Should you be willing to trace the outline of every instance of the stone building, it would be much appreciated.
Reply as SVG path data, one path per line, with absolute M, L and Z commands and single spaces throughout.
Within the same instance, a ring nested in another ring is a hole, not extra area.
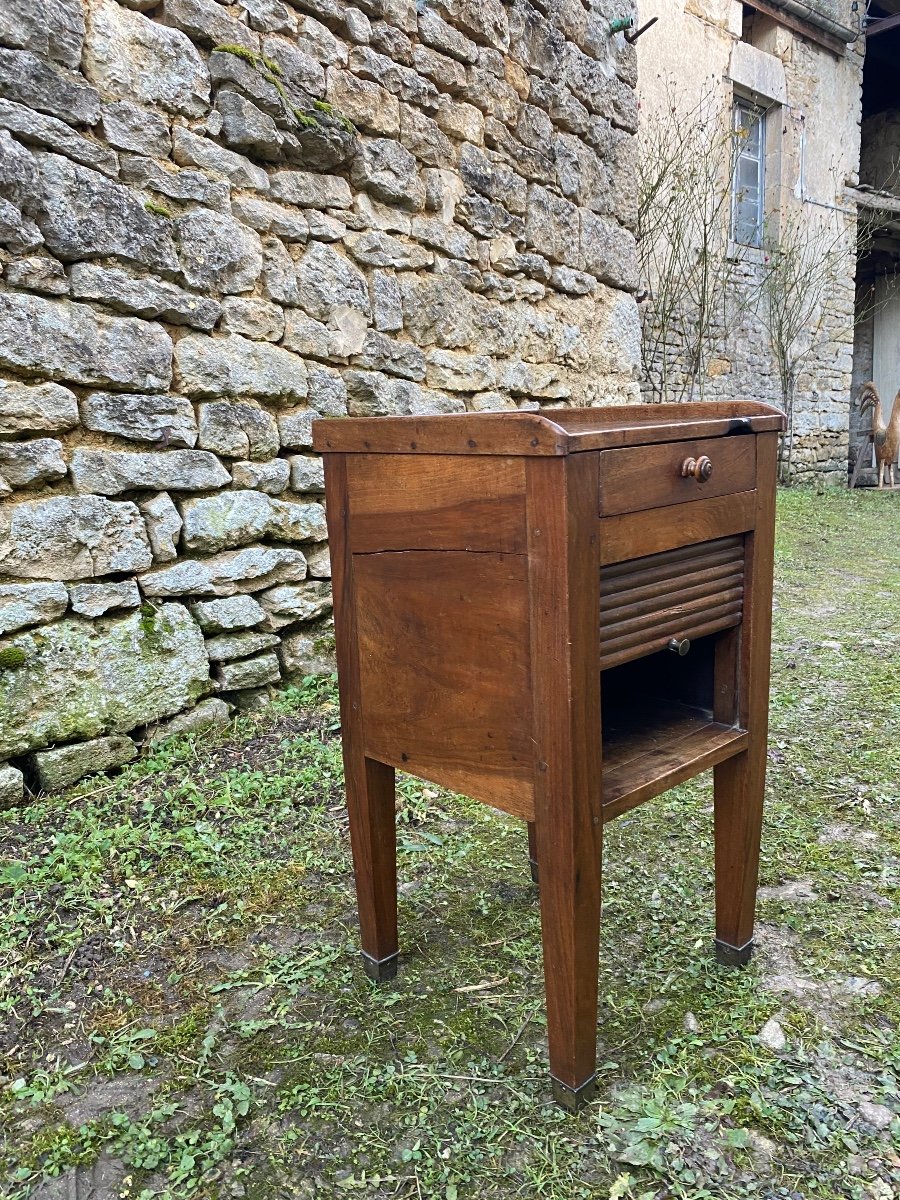
M 900 92 L 897 87 L 897 65 L 900 60 L 900 2 L 887 0 L 869 10 L 870 21 L 863 72 L 861 142 L 859 185 L 853 194 L 863 220 L 874 235 L 867 238 L 859 263 L 857 279 L 857 321 L 853 370 L 853 404 L 851 408 L 851 462 L 855 462 L 857 452 L 867 446 L 866 430 L 871 427 L 871 416 L 860 420 L 856 397 L 861 384 L 874 378 L 885 406 L 885 420 L 900 386 L 900 192 Z M 871 449 L 864 449 L 864 464 L 867 469 L 871 461 Z M 860 471 L 861 480 L 874 480 L 874 472 Z
M 721 168 L 727 196 L 723 219 L 728 225 L 728 283 L 702 382 L 705 399 L 748 398 L 782 405 L 781 381 L 760 310 L 767 245 L 791 230 L 795 245 L 823 240 L 833 250 L 829 262 L 841 265 L 827 286 L 808 343 L 814 348 L 801 367 L 794 400 L 793 477 L 844 484 L 847 477 L 853 367 L 858 172 L 860 161 L 861 88 L 865 45 L 861 6 L 841 0 L 641 0 L 639 21 L 659 20 L 637 40 L 641 116 L 662 115 L 674 94 L 682 111 L 695 111 L 708 99 L 723 129 L 737 131 L 737 139 L 723 139 Z
M 137 743 L 157 732 L 222 721 L 233 706 L 251 706 L 272 684 L 328 668 L 330 593 L 321 463 L 311 451 L 310 424 L 318 414 L 450 413 L 562 403 L 584 405 L 637 398 L 640 328 L 635 298 L 635 52 L 612 22 L 630 13 L 627 0 L 45 0 L 3 0 L 0 20 L 0 803 L 16 802 L 24 786 L 53 788 L 134 757 Z

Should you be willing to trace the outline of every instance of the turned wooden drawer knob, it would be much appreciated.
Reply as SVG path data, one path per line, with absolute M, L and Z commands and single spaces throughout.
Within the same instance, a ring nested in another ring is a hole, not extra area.
M 668 649 L 682 657 L 689 652 L 691 644 L 690 639 L 686 638 L 680 639 L 676 637 L 672 637 L 667 644 Z
M 700 482 L 706 482 L 710 477 L 713 470 L 713 465 L 710 459 L 705 454 L 697 458 L 690 457 L 684 460 L 681 470 L 682 477 L 692 477 Z

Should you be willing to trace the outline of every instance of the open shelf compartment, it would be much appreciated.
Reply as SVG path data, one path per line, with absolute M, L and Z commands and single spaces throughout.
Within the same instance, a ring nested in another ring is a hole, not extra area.
M 667 650 L 601 672 L 603 760 L 603 817 L 606 822 L 747 748 L 747 731 L 714 718 L 713 703 L 718 635 L 699 639 L 683 658 Z

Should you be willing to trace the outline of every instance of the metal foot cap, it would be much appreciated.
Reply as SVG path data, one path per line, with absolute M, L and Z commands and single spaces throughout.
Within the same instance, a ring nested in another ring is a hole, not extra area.
M 748 941 L 741 947 L 736 947 L 715 938 L 714 942 L 716 959 L 720 965 L 733 967 L 746 965 L 750 960 L 753 949 L 753 943 L 752 939 Z
M 596 1090 L 597 1079 L 596 1074 L 577 1087 L 571 1087 L 551 1076 L 552 1091 L 554 1099 L 558 1104 L 571 1112 L 576 1113 L 586 1106 L 594 1097 Z
M 399 951 L 381 960 L 376 960 L 363 951 L 361 955 L 365 973 L 371 980 L 381 983 L 394 979 L 397 973 L 399 956 Z

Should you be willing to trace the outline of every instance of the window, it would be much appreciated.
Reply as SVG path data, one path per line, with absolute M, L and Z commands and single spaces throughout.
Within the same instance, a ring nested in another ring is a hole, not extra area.
M 732 182 L 732 209 L 731 234 L 733 242 L 752 247 L 760 247 L 762 243 L 764 211 L 765 113 L 748 101 L 737 99 L 734 104 L 734 130 L 736 137 L 734 172 Z

